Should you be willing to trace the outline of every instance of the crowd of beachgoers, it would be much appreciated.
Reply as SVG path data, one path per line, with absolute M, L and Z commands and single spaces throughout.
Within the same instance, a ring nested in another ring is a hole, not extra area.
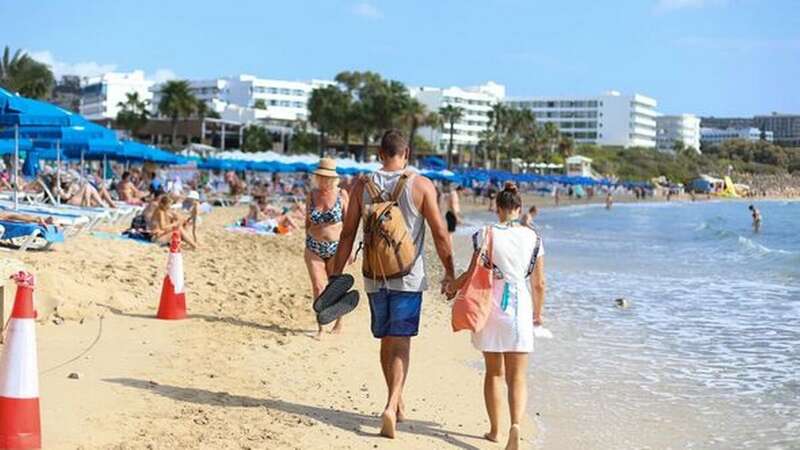
M 737 180 L 750 186 L 752 196 L 757 197 L 779 197 L 783 198 L 800 197 L 800 175 L 794 174 L 757 175 L 745 174 L 737 176 Z

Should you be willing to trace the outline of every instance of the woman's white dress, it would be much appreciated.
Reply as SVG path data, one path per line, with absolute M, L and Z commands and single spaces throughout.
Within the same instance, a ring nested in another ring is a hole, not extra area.
M 482 352 L 532 352 L 534 344 L 533 315 L 533 298 L 530 285 L 530 278 L 535 258 L 545 255 L 541 240 L 533 229 L 518 224 L 509 226 L 503 225 L 493 225 L 493 262 L 495 269 L 491 312 L 483 329 L 472 333 L 472 344 Z M 480 249 L 484 236 L 480 230 L 473 238 L 475 249 Z

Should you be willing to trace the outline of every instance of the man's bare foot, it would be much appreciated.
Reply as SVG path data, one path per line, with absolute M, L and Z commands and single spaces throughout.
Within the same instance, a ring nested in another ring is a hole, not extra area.
M 341 319 L 338 319 L 335 324 L 331 331 L 331 334 L 341 334 L 342 330 L 342 328 Z
M 508 441 L 506 446 L 506 450 L 518 450 L 520 442 L 520 430 L 519 425 L 515 424 L 511 426 L 509 433 Z
M 396 425 L 396 415 L 395 411 L 385 410 L 382 416 L 382 429 L 381 427 L 380 435 L 391 439 L 395 439 Z
M 497 443 L 499 439 L 498 438 L 498 432 L 496 431 L 491 431 L 489 432 L 484 434 L 484 438 L 492 442 L 493 442 Z

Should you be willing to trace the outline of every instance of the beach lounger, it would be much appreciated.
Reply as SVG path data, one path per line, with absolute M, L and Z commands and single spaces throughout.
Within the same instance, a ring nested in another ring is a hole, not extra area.
M 18 248 L 21 252 L 29 249 L 38 250 L 44 250 L 48 249 L 55 243 L 64 242 L 64 235 L 54 225 L 42 225 L 30 223 L 9 221 L 0 221 L 0 243 Z
M 88 214 L 77 214 L 51 207 L 40 207 L 28 205 L 21 205 L 16 209 L 8 202 L 0 201 L 0 211 L 7 212 L 17 213 L 46 218 L 51 217 L 54 223 L 64 228 L 66 234 L 71 236 L 76 235 L 91 228 L 96 225 L 100 218 L 96 216 L 91 216 Z
M 37 180 L 43 191 L 45 201 L 50 204 L 50 207 L 56 207 L 64 210 L 78 213 L 87 212 L 92 215 L 96 213 L 103 215 L 97 222 L 106 222 L 110 224 L 114 224 L 132 218 L 141 208 L 137 209 L 138 207 L 133 205 L 129 205 L 123 202 L 115 202 L 116 208 L 94 207 L 85 207 L 59 203 L 46 184 L 39 180 Z M 41 206 L 48 206 L 41 204 L 45 202 L 31 202 L 30 204 Z

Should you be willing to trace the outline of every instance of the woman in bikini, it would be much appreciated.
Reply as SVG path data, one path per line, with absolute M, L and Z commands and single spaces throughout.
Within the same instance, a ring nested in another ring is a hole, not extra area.
M 335 160 L 328 158 L 322 158 L 318 168 L 313 174 L 312 189 L 307 198 L 306 213 L 306 248 L 304 254 L 305 260 L 311 281 L 313 299 L 317 298 L 327 285 L 329 276 L 333 268 L 333 257 L 338 249 L 339 237 L 342 230 L 342 221 L 347 209 L 349 197 L 346 191 L 339 188 Z M 342 322 L 339 318 L 332 329 L 332 333 L 341 333 Z M 318 331 L 318 337 L 322 336 L 323 329 L 320 324 Z
M 162 195 L 158 200 L 158 205 L 153 213 L 151 233 L 151 241 L 165 244 L 169 243 L 174 230 L 179 230 L 182 242 L 188 245 L 190 249 L 197 250 L 197 243 L 193 238 L 188 231 L 190 226 L 197 217 L 191 217 L 185 218 L 172 209 L 173 200 L 167 195 Z

